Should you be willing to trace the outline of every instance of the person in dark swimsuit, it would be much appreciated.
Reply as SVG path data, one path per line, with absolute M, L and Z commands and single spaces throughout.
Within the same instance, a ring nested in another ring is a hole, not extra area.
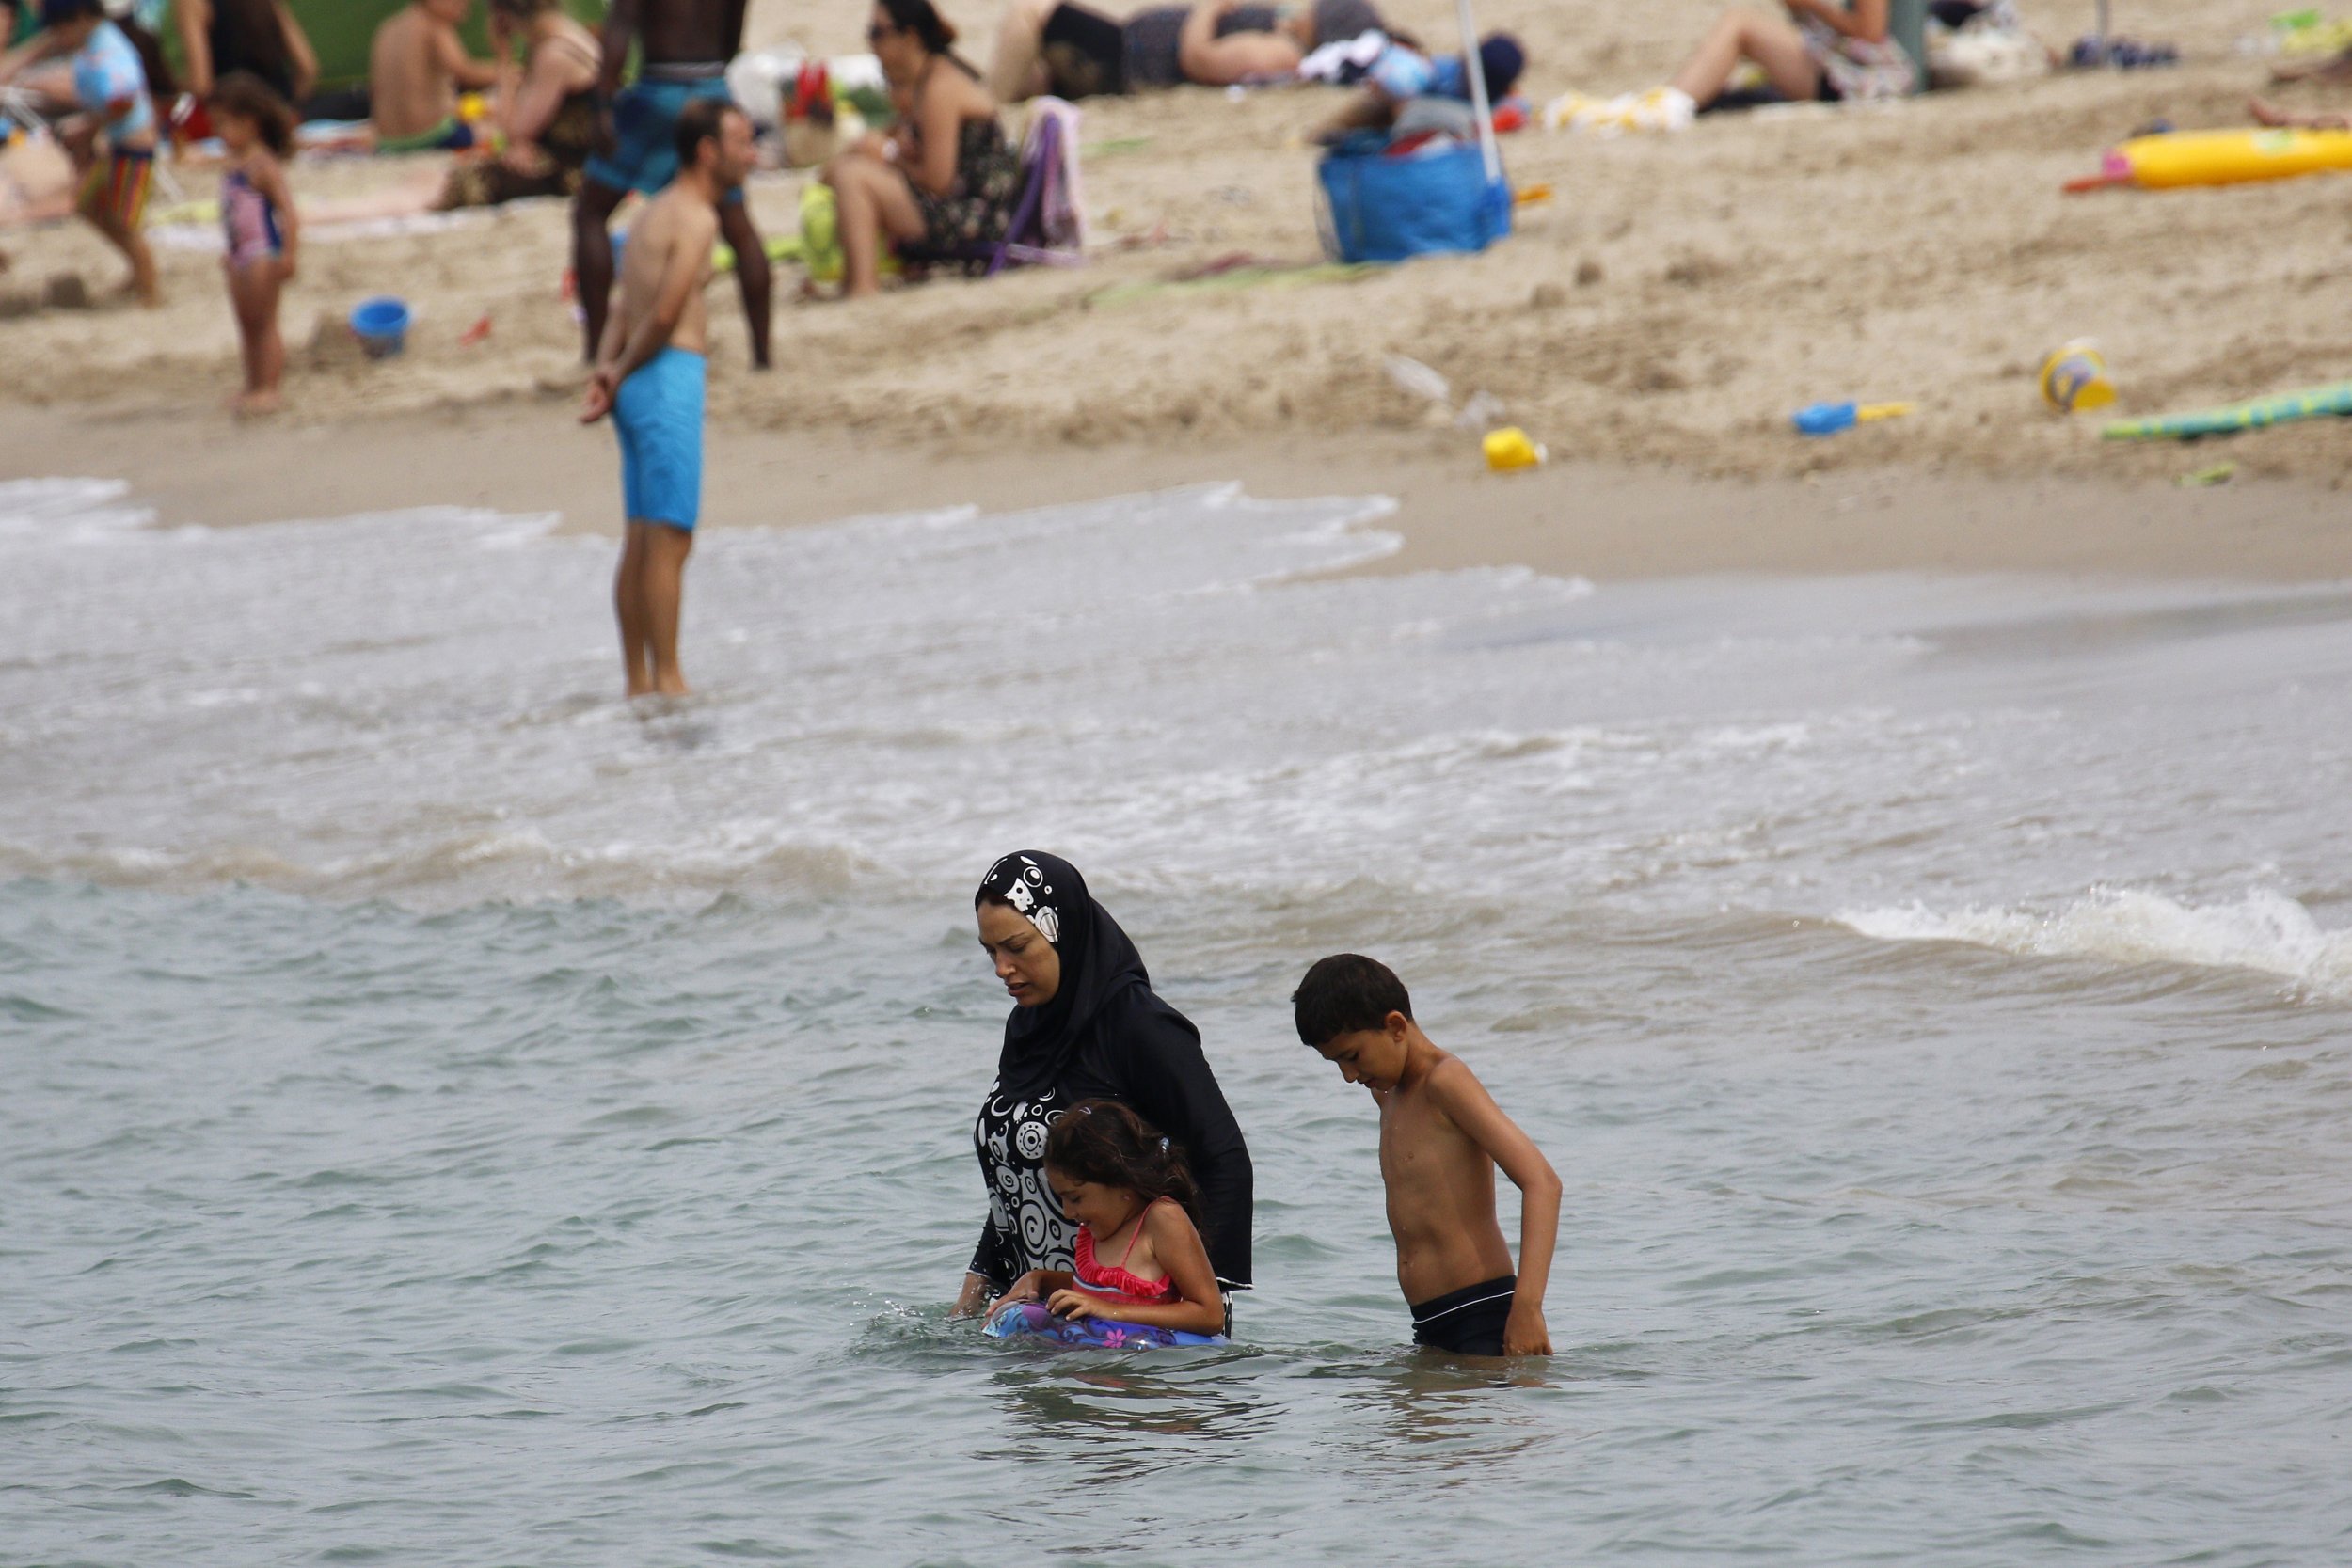
M 688 104 L 701 98 L 730 103 L 723 73 L 739 49 L 748 0 L 611 0 L 601 41 L 603 53 L 597 152 L 589 161 L 574 206 L 574 266 L 583 320 L 585 359 L 596 362 L 614 277 L 610 219 L 631 190 L 651 196 L 667 184 L 679 166 L 674 149 L 678 119 Z M 721 200 L 721 235 L 734 252 L 755 369 L 771 364 L 772 275 L 767 253 L 739 188 Z M 640 77 L 624 91 L 621 79 L 633 44 L 642 54 Z
M 495 205 L 530 197 L 572 196 L 580 190 L 586 164 L 595 151 L 599 118 L 596 87 L 601 75 L 601 55 L 596 37 L 564 12 L 560 0 L 492 0 L 493 26 L 521 36 L 524 56 L 520 81 L 504 84 L 500 112 L 508 143 L 500 156 L 461 161 L 451 169 L 437 206 L 441 209 Z
M 1311 5 L 1277 7 L 1232 0 L 1205 0 L 1199 6 L 1154 6 L 1118 22 L 1072 0 L 1009 0 L 990 65 L 989 86 L 1001 101 L 1011 102 L 1047 91 L 1070 99 L 1196 84 L 1214 87 L 1288 74 L 1319 45 L 1387 29 L 1372 0 L 1313 0 Z
M 1247 1144 L 1202 1050 L 1198 1028 L 1153 991 L 1140 954 L 1074 868 L 1057 856 L 1034 850 L 1007 855 L 990 868 L 974 897 L 978 936 L 1012 1002 L 993 1080 L 974 1124 L 973 1136 L 987 1196 L 987 1214 L 957 1303 L 958 1313 L 977 1313 L 1033 1270 L 1074 1271 L 1077 1227 L 1045 1179 L 1045 1163 L 1052 1127 L 1082 1101 L 1116 1100 L 1167 1135 L 1198 1183 L 1200 1233 L 1221 1291 L 1248 1288 L 1250 1282 L 1253 1170 Z
M 954 33 L 929 0 L 880 0 L 867 37 L 906 112 L 890 135 L 869 136 L 828 164 L 821 178 L 835 193 L 845 262 L 844 297 L 859 297 L 879 290 L 881 250 L 885 241 L 923 260 L 969 261 L 974 248 L 1004 239 L 1023 184 L 1019 160 L 998 119 L 996 106 L 975 70 L 953 53 Z
M 318 78 L 318 64 L 310 40 L 284 0 L 174 0 L 174 21 L 183 52 L 182 87 L 199 101 L 207 99 L 219 80 L 240 70 L 257 78 L 296 109 L 310 97 Z

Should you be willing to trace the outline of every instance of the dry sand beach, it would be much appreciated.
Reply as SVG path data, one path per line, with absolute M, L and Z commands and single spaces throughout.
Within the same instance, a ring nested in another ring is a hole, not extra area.
M 2263 0 L 2120 8 L 2120 29 L 2181 44 L 2182 70 L 2050 78 L 1875 108 L 1812 108 L 1708 119 L 1683 135 L 1604 141 L 1531 131 L 1505 140 L 1514 181 L 1552 189 L 1488 255 L 1427 261 L 1349 280 L 1187 286 L 1179 275 L 1239 254 L 1284 264 L 1318 259 L 1311 154 L 1299 139 L 1337 101 L 1327 91 L 1181 92 L 1086 104 L 1086 197 L 1100 253 L 1087 268 L 933 283 L 854 306 L 797 300 L 783 271 L 774 374 L 749 373 L 733 287 L 714 284 L 713 521 L 767 522 L 946 500 L 1007 503 L 1232 477 L 1272 494 L 1380 488 L 1402 499 L 1412 563 L 1502 558 L 1594 571 L 1950 564 L 2329 577 L 2346 572 L 2352 432 L 2330 420 L 2198 447 L 2121 447 L 2040 407 L 2032 372 L 2050 346 L 2085 334 L 2105 344 L 2128 414 L 2155 414 L 2340 379 L 2352 372 L 2352 332 L 2334 293 L 2351 277 L 2352 181 L 2063 198 L 2058 186 L 2145 121 L 2232 125 L 2264 72 L 2235 49 L 2276 8 Z M 0 467 L 14 475 L 71 469 L 126 477 L 185 515 L 273 516 L 432 499 L 563 509 L 577 526 L 611 527 L 609 436 L 572 430 L 564 209 L 542 202 L 389 238 L 315 237 L 284 313 L 298 362 L 278 429 L 237 429 L 214 409 L 232 378 L 236 343 L 211 253 L 165 249 L 165 310 L 47 311 L 0 323 Z M 1529 41 L 1531 94 L 1641 87 L 1664 76 L 1715 8 L 1712 0 L 1628 6 L 1496 0 L 1480 17 Z M 1406 355 L 1500 402 L 1557 460 L 1535 478 L 1484 475 L 1473 441 L 1383 372 L 1388 355 Z M 387 291 L 410 299 L 421 322 L 402 360 L 360 362 L 337 324 L 358 298 Z M 72 225 L 8 236 L 18 292 L 60 270 L 111 277 L 96 239 Z M 1787 431 L 1790 409 L 1830 397 L 1916 401 L 1914 417 L 1817 442 Z M 765 5 L 754 26 L 828 53 L 855 47 L 863 9 Z M 305 163 L 295 185 L 311 201 L 358 197 L 417 175 L 413 160 Z M 803 174 L 762 176 L 752 201 L 771 231 L 792 225 Z M 2090 24 L 2090 6 L 2031 0 L 2026 20 L 2059 45 Z M 1442 38 L 1451 11 L 1434 0 L 1402 0 L 1399 21 Z M 2177 478 L 2225 458 L 2238 467 L 2230 486 L 2184 493 Z M 975 53 L 985 52 L 991 8 L 950 6 Z M 489 341 L 461 347 L 458 334 L 486 315 Z

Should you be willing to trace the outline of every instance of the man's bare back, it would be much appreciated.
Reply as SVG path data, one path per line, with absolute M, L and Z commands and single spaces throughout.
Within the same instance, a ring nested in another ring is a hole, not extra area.
M 1452 1120 L 1441 1104 L 1446 1090 L 1475 1086 L 1475 1079 L 1457 1058 L 1438 1050 L 1437 1060 L 1387 1090 L 1374 1090 L 1381 1110 L 1379 1160 L 1386 1191 L 1387 1216 L 1396 1243 L 1398 1282 L 1407 1302 L 1420 1302 L 1513 1272 L 1513 1261 L 1496 1217 L 1496 1162 Z
M 688 294 L 666 346 L 698 354 L 707 353 L 707 310 L 702 289 L 712 274 L 710 260 L 718 230 L 717 212 L 709 200 L 692 189 L 675 184 L 654 198 L 630 230 L 619 279 L 620 300 L 616 326 L 624 340 L 654 311 L 675 260 L 684 246 L 700 261 L 693 286 Z
M 739 53 L 748 0 L 635 0 L 636 31 L 646 66 L 680 63 L 727 62 Z M 622 7 L 612 8 L 617 16 Z
M 457 84 L 444 64 L 446 47 L 455 29 L 420 5 L 409 5 L 384 22 L 374 36 L 371 51 L 370 82 L 372 118 L 379 136 L 397 138 L 421 135 L 454 115 L 457 104 Z

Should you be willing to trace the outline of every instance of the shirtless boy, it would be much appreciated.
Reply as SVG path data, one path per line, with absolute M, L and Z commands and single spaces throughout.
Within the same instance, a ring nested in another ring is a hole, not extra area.
M 678 166 L 671 150 L 680 116 L 693 103 L 731 103 L 723 73 L 739 48 L 748 0 L 611 0 L 602 37 L 600 150 L 588 161 L 573 210 L 573 255 L 587 355 L 593 360 L 600 346 L 613 268 L 610 219 L 631 190 L 651 197 L 669 183 Z M 721 235 L 734 251 L 755 367 L 769 367 L 772 276 L 766 250 L 739 187 L 723 197 L 720 210 Z M 624 90 L 620 82 L 633 46 L 641 55 L 640 77 Z
M 1542 1308 L 1556 1236 L 1562 1183 L 1535 1145 L 1503 1113 L 1466 1065 L 1430 1041 L 1412 1018 L 1407 990 L 1387 967 L 1369 958 L 1346 953 L 1323 958 L 1311 968 L 1292 999 L 1300 1038 L 1337 1067 L 1347 1083 L 1364 1085 L 1380 1107 L 1379 1157 L 1391 1227 L 1397 1245 L 1399 1283 L 1412 1312 L 1416 1343 L 1465 1355 L 1547 1355 L 1552 1353 Z M 1521 1191 L 1521 1236 L 1518 1275 L 1497 1220 L 1494 1176 L 1498 1164 Z
M 486 89 L 498 81 L 497 66 L 470 57 L 457 33 L 471 10 L 473 0 L 415 0 L 379 24 L 372 43 L 370 64 L 371 110 L 378 152 L 393 153 L 436 150 L 464 150 L 474 144 L 473 133 L 457 116 L 458 91 Z
M 614 591 L 629 696 L 688 694 L 676 655 L 683 572 L 699 513 L 707 336 L 703 289 L 709 279 L 721 204 L 750 172 L 755 154 L 749 119 L 732 104 L 707 100 L 687 105 L 678 117 L 675 150 L 681 172 L 639 217 L 627 248 L 618 309 L 610 318 L 580 418 L 587 424 L 612 414 L 621 448 L 627 532 Z

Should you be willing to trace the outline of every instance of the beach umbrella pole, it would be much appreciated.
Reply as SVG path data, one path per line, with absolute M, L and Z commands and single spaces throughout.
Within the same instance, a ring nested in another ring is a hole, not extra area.
M 1502 181 L 1502 171 L 1493 128 L 1491 106 L 1479 51 L 1479 41 L 1470 0 L 1455 0 L 1467 77 L 1470 89 L 1478 137 L 1486 178 L 1490 186 Z

